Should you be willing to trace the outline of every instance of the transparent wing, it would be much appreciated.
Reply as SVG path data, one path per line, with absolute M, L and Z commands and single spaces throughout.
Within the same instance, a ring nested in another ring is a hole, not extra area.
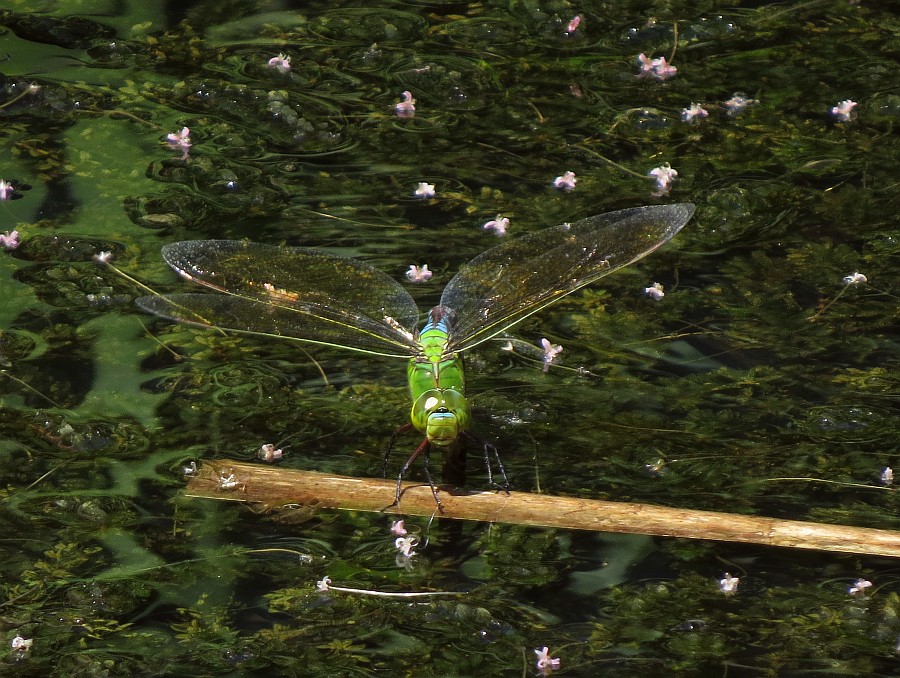
M 208 240 L 175 242 L 162 248 L 162 257 L 183 277 L 224 294 L 197 293 L 141 297 L 136 303 L 146 311 L 177 321 L 247 333 L 275 336 L 340 347 L 374 354 L 407 358 L 419 352 L 416 334 L 419 313 L 415 302 L 401 285 L 376 268 L 362 262 L 312 249 L 281 247 L 243 241 Z
M 649 254 L 673 237 L 693 215 L 694 205 L 685 203 L 634 208 L 603 214 L 529 234 L 494 247 L 466 264 L 448 284 L 441 298 L 441 304 L 455 311 L 450 350 L 461 351 L 480 344 L 576 290 Z

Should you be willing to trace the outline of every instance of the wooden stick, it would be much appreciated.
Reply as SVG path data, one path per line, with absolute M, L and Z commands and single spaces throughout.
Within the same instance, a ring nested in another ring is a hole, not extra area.
M 509 495 L 495 491 L 454 494 L 441 490 L 440 496 L 445 511 L 441 517 L 562 528 L 751 543 L 773 546 L 895 557 L 900 557 L 900 532 L 734 514 L 663 507 L 646 504 L 614 502 L 514 492 Z M 400 508 L 392 506 L 396 483 L 390 480 L 355 478 L 231 461 L 208 461 L 189 481 L 185 496 L 261 504 L 269 508 L 300 506 L 383 512 L 387 514 L 431 516 L 437 511 L 428 485 L 404 484 Z

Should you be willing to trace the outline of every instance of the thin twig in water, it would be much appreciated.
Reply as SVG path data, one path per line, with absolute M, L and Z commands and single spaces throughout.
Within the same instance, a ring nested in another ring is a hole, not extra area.
M 316 583 L 317 589 L 324 592 L 331 591 L 337 591 L 365 595 L 383 597 L 406 598 L 457 595 L 463 595 L 467 592 L 438 591 L 432 592 L 386 592 L 374 590 L 345 587 L 332 586 L 330 578 L 326 576 L 321 580 Z

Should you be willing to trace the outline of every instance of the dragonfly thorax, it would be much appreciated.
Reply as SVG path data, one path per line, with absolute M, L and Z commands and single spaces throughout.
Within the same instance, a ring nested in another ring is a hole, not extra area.
M 446 446 L 451 444 L 456 440 L 460 433 L 468 428 L 470 413 L 468 402 L 461 393 L 453 389 L 443 389 L 437 388 L 428 390 L 420 394 L 414 401 L 411 412 L 411 420 L 416 429 L 425 434 L 428 441 L 436 446 Z
M 453 317 L 453 310 L 443 306 L 436 306 L 430 310 L 427 322 L 420 332 L 418 339 L 421 353 L 418 361 L 430 363 L 437 379 L 438 373 L 438 365 L 451 356 L 448 348 Z

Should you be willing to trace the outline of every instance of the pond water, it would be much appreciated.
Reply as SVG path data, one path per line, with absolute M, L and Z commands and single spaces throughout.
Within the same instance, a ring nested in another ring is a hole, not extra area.
M 516 352 L 490 341 L 465 354 L 476 434 L 498 447 L 515 492 L 534 492 L 890 529 L 900 529 L 898 494 L 888 470 L 900 463 L 897 172 L 899 22 L 896 3 L 837 0 L 780 3 L 701 0 L 394 2 L 4 0 L 0 14 L 3 44 L 0 66 L 0 246 L 0 466 L 2 675 L 15 676 L 489 676 L 538 675 L 536 647 L 561 660 L 556 675 L 621 676 L 899 675 L 900 565 L 896 560 L 710 542 L 436 520 L 406 520 L 419 541 L 413 558 L 399 557 L 387 515 L 301 509 L 260 512 L 238 503 L 184 498 L 185 466 L 215 459 L 254 460 L 263 443 L 283 448 L 282 467 L 377 478 L 391 432 L 409 416 L 403 361 L 276 339 L 190 328 L 144 314 L 133 303 L 147 285 L 163 294 L 188 291 L 159 256 L 161 247 L 177 240 L 236 239 L 318 248 L 368 261 L 405 286 L 425 310 L 462 264 L 506 239 L 610 210 L 649 204 L 696 203 L 696 216 L 669 244 L 642 260 L 513 327 Z M 391 592 L 459 592 L 453 596 L 401 599 L 316 589 L 326 575 L 334 586 Z M 546 371 L 539 345 L 544 338 L 564 348 Z M 470 454 L 468 484 L 486 485 L 478 454 Z M 404 272 L 426 263 L 434 276 L 414 285 Z M 482 226 L 503 216 L 510 220 L 505 237 Z M 102 251 L 132 281 L 94 259 Z M 568 172 L 577 178 L 572 191 L 553 183 Z M 415 195 L 422 183 L 434 186 L 434 197 Z

